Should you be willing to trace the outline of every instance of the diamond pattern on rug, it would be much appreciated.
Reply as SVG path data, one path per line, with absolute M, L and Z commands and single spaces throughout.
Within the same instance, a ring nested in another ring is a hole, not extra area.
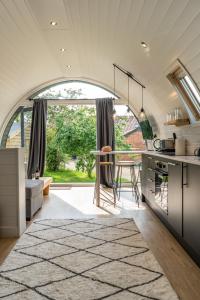
M 148 245 L 147 244 L 143 239 L 141 234 L 139 233 L 138 233 L 134 235 L 134 238 L 133 237 L 133 236 L 132 236 L 124 238 L 118 239 L 117 242 L 118 243 L 122 245 L 137 247 L 141 247 L 146 248 L 148 249 Z
M 107 297 L 106 300 L 143 300 L 152 299 L 150 298 L 142 297 L 142 296 L 135 294 L 132 293 L 127 291 L 123 291 L 121 292 L 120 292 L 111 296 Z M 154 299 L 158 300 L 160 299 L 156 298 Z
M 99 254 L 108 258 L 115 259 L 119 259 L 124 257 L 125 256 L 136 255 L 145 251 L 147 249 L 143 248 L 138 248 L 130 247 L 122 245 L 119 245 L 115 243 L 111 243 L 109 242 L 107 243 L 97 247 L 91 248 L 87 251 L 97 254 Z
M 99 231 L 95 231 L 87 233 L 88 236 L 97 238 L 103 240 L 107 241 L 111 241 L 117 239 L 119 239 L 125 237 L 130 236 L 132 233 L 126 230 L 114 228 L 109 228 L 109 230 L 106 228 L 102 229 L 97 230 Z
M 90 278 L 94 278 L 98 280 L 103 281 L 110 284 L 113 284 L 121 288 L 126 288 L 137 285 L 141 285 L 148 281 L 155 280 L 160 276 L 160 274 L 138 267 L 128 265 L 122 262 L 114 261 L 93 269 L 84 273 L 86 275 L 90 277 Z
M 149 250 L 148 252 L 142 253 L 138 256 L 137 255 L 128 257 L 126 258 L 121 259 L 121 261 L 126 262 L 132 265 L 139 266 L 145 266 L 145 268 L 152 270 L 156 272 L 158 272 L 162 273 L 162 270 L 160 266 L 157 262 L 155 258 L 151 252 Z
M 25 254 L 18 253 L 13 251 L 10 254 L 5 261 L 0 267 L 0 273 L 20 268 L 36 263 L 41 262 L 42 260 L 38 258 L 25 255 Z
M 98 219 L 93 219 L 87 220 L 87 223 L 90 223 L 102 225 L 109 227 L 112 226 L 116 226 L 124 223 L 131 222 L 132 222 L 132 223 L 134 227 L 134 224 L 132 219 L 124 218 L 111 218 L 107 217 L 109 218 L 100 218 L 102 219 L 96 218 Z
M 66 225 L 75 223 L 81 220 L 69 219 L 43 219 L 45 220 L 41 219 L 43 220 L 37 220 L 33 223 L 37 224 L 44 225 L 51 227 L 58 227 Z
M 23 253 L 37 257 L 46 259 L 50 259 L 58 256 L 74 252 L 75 250 L 72 248 L 64 245 L 60 245 L 52 242 L 48 242 L 28 248 L 20 250 L 19 249 L 20 253 Z
M 147 246 L 133 220 L 129 219 L 107 218 L 102 219 L 60 220 L 36 220 L 21 237 L 11 253 L 3 264 L 0 269 L 0 298 L 7 300 L 42 300 L 46 299 L 53 300 L 98 300 L 102 299 L 115 300 L 140 300 L 145 299 L 174 300 L 178 299 L 175 293 L 158 263 Z
M 139 232 L 137 227 L 134 223 L 134 226 L 132 221 L 130 221 L 128 222 L 119 224 L 115 227 L 122 229 L 126 229 L 131 231 L 135 231 L 137 233 Z
M 30 235 L 39 238 L 39 239 L 51 241 L 59 238 L 63 238 L 75 234 L 69 231 L 57 228 L 48 228 L 50 229 L 41 230 L 36 232 L 30 233 L 28 234 Z
M 26 234 L 23 234 L 21 238 L 19 239 L 14 248 L 15 249 L 20 249 L 33 246 L 34 245 L 41 244 L 42 240 L 32 236 L 30 236 Z
M 102 241 L 97 239 L 96 239 L 86 236 L 78 234 L 78 235 L 73 236 L 61 239 L 56 240 L 57 243 L 65 245 L 76 248 L 77 249 L 82 250 L 91 247 L 96 246 L 102 244 Z
M 21 285 L 1 277 L 0 278 L 0 296 L 1 298 L 11 294 L 16 293 L 20 291 L 24 290 L 24 287 Z
M 78 222 L 73 224 L 67 225 L 66 225 L 62 227 L 60 227 L 64 229 L 71 230 L 72 232 L 79 233 L 85 233 L 99 229 L 103 227 L 102 225 L 92 224 L 84 222 L 79 222 L 78 224 Z
M 3 276 L 19 283 L 21 283 L 29 287 L 33 287 L 42 285 L 58 280 L 65 279 L 72 276 L 74 274 L 70 272 L 52 264 L 48 262 L 42 262 L 17 270 L 4 273 L 3 272 Z
M 43 296 L 39 294 L 38 293 L 31 290 L 26 290 L 28 291 L 24 291 L 16 294 L 11 295 L 7 297 L 3 298 L 3 300 L 45 300 L 47 299 L 46 296 Z
M 47 229 L 50 227 L 48 226 L 35 223 L 31 223 L 33 224 L 29 227 L 28 228 L 26 231 L 26 233 L 33 232 L 45 229 Z
M 155 281 L 151 282 L 142 286 L 135 287 L 130 289 L 130 291 L 138 293 L 141 295 L 148 297 L 152 297 L 149 299 L 156 299 L 158 294 L 162 296 L 161 300 L 176 300 L 177 298 L 176 294 L 175 293 L 172 289 L 169 291 L 167 291 L 168 279 L 167 281 L 166 277 L 162 277 Z
M 119 288 L 113 287 L 104 283 L 90 279 L 79 276 L 77 276 L 70 279 L 45 286 L 46 287 L 37 288 L 37 290 L 50 297 L 57 300 L 67 300 L 71 299 L 76 300 L 86 300 L 100 299 L 117 291 L 119 291 Z
M 62 256 L 51 260 L 51 261 L 60 266 L 64 268 L 66 268 L 72 271 L 73 272 L 80 273 L 85 271 L 89 269 L 90 268 L 96 267 L 106 262 L 110 261 L 110 260 L 100 256 L 92 254 L 93 253 L 88 253 L 84 251 L 80 251 L 80 252 L 73 253 L 69 255 L 65 256 Z

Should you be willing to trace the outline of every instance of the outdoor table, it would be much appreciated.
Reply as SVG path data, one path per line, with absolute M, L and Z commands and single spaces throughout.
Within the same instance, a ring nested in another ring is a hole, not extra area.
M 96 151 L 91 151 L 90 153 L 96 156 L 96 206 L 99 207 L 100 205 L 100 156 L 110 155 L 127 154 L 141 154 L 145 152 L 141 150 L 123 150 L 115 151 L 105 152 L 98 150 L 94 150 Z

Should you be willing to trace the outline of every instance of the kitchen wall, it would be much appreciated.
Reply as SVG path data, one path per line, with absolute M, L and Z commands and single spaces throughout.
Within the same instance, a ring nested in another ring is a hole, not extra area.
M 166 136 L 167 138 L 172 137 L 172 133 L 175 132 L 178 138 L 179 137 L 184 137 L 186 140 L 186 152 L 188 155 L 192 155 L 194 154 L 194 150 L 198 147 L 200 147 L 200 124 L 196 124 L 194 125 L 190 125 L 177 127 L 173 126 L 166 126 Z

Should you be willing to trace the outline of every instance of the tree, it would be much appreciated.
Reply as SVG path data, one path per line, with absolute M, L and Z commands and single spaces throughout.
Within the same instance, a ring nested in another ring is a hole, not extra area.
M 72 156 L 76 156 L 77 158 L 76 169 L 87 173 L 90 178 L 92 175 L 92 171 L 94 167 L 94 157 L 90 153 L 90 151 L 96 148 L 96 115 L 94 107 L 76 106 L 72 106 L 64 108 L 56 119 L 56 131 L 57 143 L 60 145 L 64 152 Z
M 47 170 L 51 171 L 55 171 L 59 170 L 60 165 L 64 160 L 64 154 L 61 148 L 61 147 L 58 146 L 56 140 L 55 128 L 48 128 L 47 131 L 47 143 L 46 160 L 46 164 Z
M 48 137 L 47 156 L 47 166 L 52 166 L 52 162 L 54 163 L 55 169 L 59 169 L 59 165 L 62 160 L 62 154 L 67 154 L 72 157 L 76 157 L 76 169 L 87 173 L 88 177 L 92 177 L 92 171 L 95 164 L 95 160 L 94 156 L 90 154 L 90 151 L 96 149 L 96 112 L 95 107 L 91 106 L 69 105 L 66 106 L 62 105 L 57 106 L 49 106 L 48 113 L 48 120 L 47 133 Z M 124 140 L 124 131 L 127 121 L 127 117 L 120 117 L 115 120 L 115 133 L 117 148 L 120 149 L 130 149 L 130 144 L 128 146 Z M 52 158 L 55 152 L 55 159 Z

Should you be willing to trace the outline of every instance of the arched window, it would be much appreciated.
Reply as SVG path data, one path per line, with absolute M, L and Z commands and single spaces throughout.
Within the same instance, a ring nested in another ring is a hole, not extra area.
M 66 82 L 58 83 L 47 87 L 41 90 L 34 94 L 31 98 L 34 99 L 52 99 L 59 100 L 72 99 L 76 100 L 87 99 L 108 98 L 117 98 L 113 93 L 99 86 L 89 83 L 81 81 L 68 81 Z
M 17 148 L 24 147 L 25 149 L 25 162 L 27 161 L 28 157 L 28 153 L 30 137 L 31 124 L 32 116 L 32 107 L 26 107 L 20 106 L 15 112 L 8 122 L 3 134 L 3 136 L 1 140 L 1 148 Z
M 49 110 L 49 115 L 55 105 L 55 112 L 62 111 L 61 106 L 68 104 L 68 102 L 64 103 L 64 100 L 74 100 L 69 103 L 72 107 L 88 104 L 84 99 L 89 100 L 93 100 L 99 98 L 112 98 L 117 99 L 117 97 L 111 92 L 99 86 L 90 83 L 79 81 L 68 81 L 51 85 L 33 94 L 29 99 L 49 99 L 48 103 L 52 106 Z M 21 106 L 19 107 L 8 122 L 1 141 L 1 148 L 25 147 L 25 160 L 27 163 L 29 147 L 32 113 L 32 109 L 27 98 L 27 107 Z M 117 101 L 115 108 L 116 112 L 115 117 L 116 141 L 116 149 L 130 149 L 134 148 L 139 149 L 144 149 L 144 142 L 139 124 L 136 118 L 132 112 L 127 112 L 127 107 L 123 104 L 120 105 L 120 101 Z M 50 100 L 63 100 L 63 101 L 56 103 Z M 89 103 L 95 104 L 95 100 Z M 47 121 L 47 131 L 49 126 Z M 60 108 L 56 109 L 59 104 Z
M 74 81 L 57 82 L 59 83 L 52 84 L 34 93 L 30 98 L 31 100 L 38 99 L 61 100 L 68 100 L 66 99 L 75 100 L 79 100 L 84 99 L 91 100 L 99 98 L 117 98 L 113 93 L 102 87 L 88 82 L 81 81 L 77 81 L 73 80 Z M 10 119 L 7 124 L 2 137 L 1 142 L 1 148 L 5 148 L 26 147 L 26 153 L 28 152 L 29 138 L 31 119 L 32 112 L 32 108 L 24 106 L 19 106 Z

